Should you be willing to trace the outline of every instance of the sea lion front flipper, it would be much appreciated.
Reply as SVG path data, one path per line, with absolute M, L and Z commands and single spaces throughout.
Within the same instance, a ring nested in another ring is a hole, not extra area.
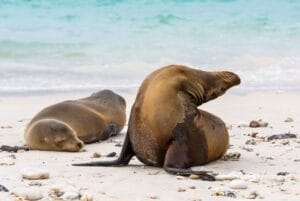
M 103 134 L 102 132 L 102 136 L 100 140 L 105 140 L 112 136 L 116 136 L 118 133 L 120 129 L 119 128 L 117 124 L 115 123 L 108 123 L 104 129 Z
M 72 166 L 123 166 L 128 165 L 129 162 L 134 155 L 135 155 L 129 140 L 129 134 L 127 133 L 124 141 L 122 149 L 120 155 L 116 160 L 110 161 L 102 161 L 92 162 L 86 163 L 72 164 Z
M 208 172 L 206 171 L 195 171 L 191 169 L 192 164 L 192 160 L 190 154 L 189 155 L 188 136 L 188 129 L 185 123 L 180 123 L 174 128 L 173 133 L 173 139 L 168 147 L 165 158 L 164 163 L 164 170 L 169 173 L 184 176 L 189 176 L 193 174 L 199 175 L 202 180 L 215 181 L 215 177 Z

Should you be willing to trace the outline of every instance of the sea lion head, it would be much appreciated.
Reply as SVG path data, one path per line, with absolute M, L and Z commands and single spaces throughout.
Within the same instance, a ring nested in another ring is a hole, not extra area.
M 120 105 L 125 108 L 126 108 L 126 103 L 125 99 L 121 96 L 117 94 L 110 90 L 106 89 L 94 93 L 89 97 L 97 101 L 103 105 L 107 105 L 107 107 L 111 106 Z
M 238 75 L 232 72 L 226 71 L 221 71 L 211 72 L 185 67 L 181 67 L 180 70 L 184 76 L 184 90 L 194 99 L 196 104 L 199 105 L 214 99 L 222 95 L 230 88 L 236 85 L 240 84 L 241 81 Z
M 67 125 L 53 119 L 49 120 L 45 120 L 39 121 L 33 127 L 31 131 L 32 135 L 32 139 L 27 142 L 30 143 L 31 147 L 42 150 L 49 150 L 62 151 L 77 152 L 81 150 L 84 144 L 76 135 L 74 130 Z

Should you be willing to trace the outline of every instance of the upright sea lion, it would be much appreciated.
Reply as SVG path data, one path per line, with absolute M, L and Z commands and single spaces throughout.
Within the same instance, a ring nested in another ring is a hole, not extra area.
M 109 90 L 103 90 L 93 94 L 89 97 L 77 100 L 69 100 L 48 107 L 44 109 L 35 116 L 28 125 L 25 131 L 25 140 L 30 149 L 61 151 L 67 151 L 74 152 L 78 151 L 83 147 L 83 143 L 90 143 L 109 138 L 111 136 L 116 135 L 121 131 L 125 124 L 126 118 L 125 110 L 126 106 L 125 100 L 120 96 Z
M 198 106 L 219 96 L 225 93 L 226 90 L 240 83 L 240 78 L 234 73 L 225 71 L 215 72 L 209 72 L 193 69 L 185 66 L 171 65 L 155 71 L 146 78 L 139 89 L 135 102 L 132 107 L 127 133 L 121 153 L 119 158 L 114 161 L 102 161 L 90 163 L 73 164 L 79 166 L 116 166 L 127 165 L 134 154 L 144 164 L 155 166 L 162 167 L 168 172 L 174 174 L 188 175 L 192 173 L 203 176 L 203 179 L 212 179 L 205 172 L 199 171 L 192 171 L 190 167 L 204 164 L 210 161 L 220 158 L 227 150 L 229 138 L 225 124 L 221 119 L 207 112 L 197 109 Z

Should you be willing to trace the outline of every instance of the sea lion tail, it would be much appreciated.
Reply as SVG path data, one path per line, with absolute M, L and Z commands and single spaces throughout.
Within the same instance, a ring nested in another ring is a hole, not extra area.
M 104 161 L 90 162 L 86 163 L 72 164 L 72 166 L 123 166 L 128 165 L 129 162 L 134 155 L 135 155 L 130 142 L 129 138 L 129 134 L 127 133 L 124 141 L 122 149 L 120 155 L 116 160 L 108 161 Z

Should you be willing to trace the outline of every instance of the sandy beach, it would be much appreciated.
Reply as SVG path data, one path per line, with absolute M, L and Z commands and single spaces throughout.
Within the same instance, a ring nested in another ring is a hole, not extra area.
M 106 141 L 85 146 L 83 152 L 71 153 L 40 151 L 20 151 L 16 153 L 0 152 L 0 185 L 5 186 L 10 192 L 0 192 L 0 200 L 23 200 L 14 195 L 26 190 L 35 192 L 43 196 L 42 200 L 55 200 L 50 193 L 57 186 L 62 186 L 77 192 L 81 194 L 81 200 L 88 200 L 89 196 L 98 201 L 108 201 L 112 200 L 129 201 L 156 200 L 171 201 L 178 200 L 182 201 L 229 200 L 257 199 L 266 200 L 299 200 L 300 194 L 300 123 L 299 119 L 300 113 L 300 93 L 284 93 L 263 92 L 243 95 L 227 94 L 199 107 L 222 118 L 227 123 L 230 136 L 230 148 L 227 153 L 240 153 L 240 157 L 236 160 L 220 160 L 193 169 L 211 171 L 219 175 L 220 181 L 211 182 L 176 176 L 167 174 L 163 169 L 144 166 L 135 157 L 127 167 L 72 167 L 71 163 L 95 160 L 113 160 L 105 155 L 116 151 L 118 157 L 127 127 L 125 127 L 119 136 L 110 139 Z M 22 146 L 24 142 L 23 137 L 25 126 L 36 113 L 48 105 L 68 99 L 76 99 L 90 94 L 89 93 L 76 93 L 22 96 L 7 96 L 0 97 L 0 145 Z M 42 168 L 50 174 L 49 179 L 37 180 L 22 179 L 21 174 L 24 168 Z M 285 133 L 296 134 L 297 138 L 266 141 L 267 136 Z M 258 128 L 247 127 L 250 121 L 262 119 L 268 123 L 268 127 Z M 127 100 L 127 117 L 135 97 L 133 94 L 119 93 Z M 234 189 L 231 179 L 242 183 L 244 189 Z M 100 153 L 101 158 L 91 158 L 95 152 Z M 11 158 L 5 165 L 6 158 Z

